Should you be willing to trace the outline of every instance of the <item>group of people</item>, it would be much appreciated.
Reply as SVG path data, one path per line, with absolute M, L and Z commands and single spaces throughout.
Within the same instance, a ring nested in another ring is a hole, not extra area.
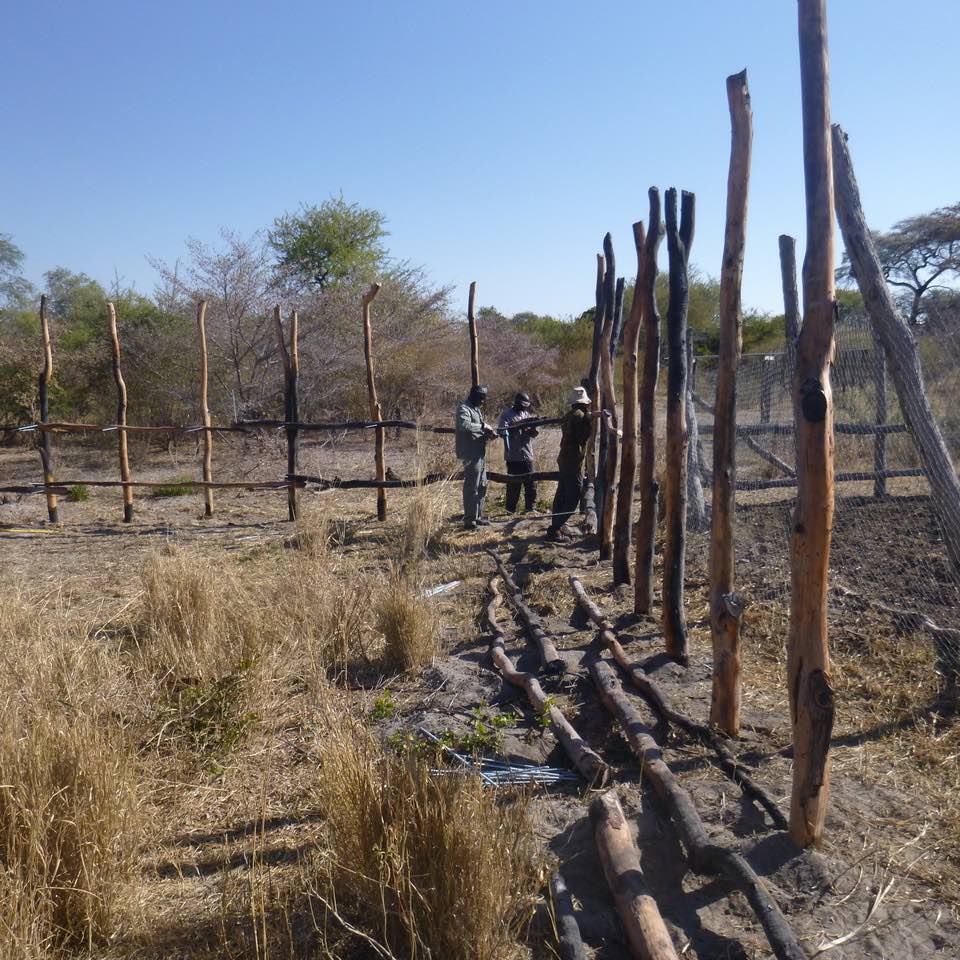
M 456 417 L 456 455 L 462 463 L 463 483 L 464 528 L 470 530 L 491 523 L 482 516 L 487 487 L 486 464 L 486 443 L 502 437 L 507 473 L 518 478 L 506 485 L 506 508 L 509 513 L 517 511 L 522 490 L 526 512 L 535 510 L 537 489 L 535 478 L 533 441 L 539 432 L 535 424 L 525 425 L 525 421 L 532 420 L 531 399 L 525 391 L 517 393 L 511 406 L 502 411 L 496 429 L 486 423 L 482 412 L 489 392 L 480 385 L 473 387 L 464 402 L 459 405 Z M 578 510 L 583 482 L 583 462 L 591 430 L 590 398 L 585 388 L 581 386 L 573 390 L 569 399 L 570 408 L 561 421 L 562 435 L 557 463 L 560 476 L 554 499 L 547 539 L 557 543 L 572 537 L 564 524 Z

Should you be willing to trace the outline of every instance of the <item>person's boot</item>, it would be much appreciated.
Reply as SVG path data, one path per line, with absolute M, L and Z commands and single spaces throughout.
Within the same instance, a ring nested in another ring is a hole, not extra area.
M 490 526 L 492 521 L 483 518 L 478 518 L 476 521 L 476 526 Z

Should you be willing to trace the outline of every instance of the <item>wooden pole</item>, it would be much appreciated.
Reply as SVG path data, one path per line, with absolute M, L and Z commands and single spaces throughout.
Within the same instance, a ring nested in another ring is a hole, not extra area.
M 596 795 L 590 805 L 589 813 L 603 870 L 631 948 L 632 955 L 640 960 L 678 960 L 678 956 L 654 898 L 650 895 L 642 873 L 639 854 L 630 828 L 616 795 L 611 792 Z
M 595 299 L 595 309 L 591 361 L 586 387 L 591 400 L 591 409 L 594 414 L 600 411 L 599 381 L 600 359 L 604 318 L 604 289 L 605 261 L 602 254 L 597 254 L 597 269 Z M 586 450 L 584 473 L 584 488 L 582 502 L 584 517 L 584 527 L 589 534 L 595 532 L 598 526 L 597 449 L 598 424 L 596 419 L 591 422 L 591 431 Z
M 212 483 L 212 459 L 213 437 L 211 428 L 212 424 L 208 402 L 208 355 L 205 326 L 207 300 L 200 300 L 197 306 L 197 321 L 200 358 L 200 377 L 199 410 L 203 427 L 203 459 L 202 476 L 205 483 Z M 213 516 L 213 488 L 207 485 L 204 489 L 204 516 L 208 518 Z
M 613 354 L 615 347 L 613 336 L 618 323 L 616 317 L 616 304 L 619 297 L 622 308 L 622 280 L 616 279 L 614 254 L 611 236 L 608 232 L 604 240 L 604 247 L 607 269 L 604 279 L 604 326 L 601 343 L 600 362 L 601 408 L 608 413 L 599 425 L 601 444 L 601 455 L 598 473 L 598 490 L 602 491 L 598 505 L 600 533 L 599 559 L 604 560 L 610 559 L 612 552 L 613 527 L 616 491 L 616 474 L 619 450 L 617 439 L 617 416 L 614 383 Z
M 713 651 L 713 672 L 710 722 L 733 737 L 739 732 L 741 697 L 741 667 L 740 636 L 742 606 L 735 594 L 734 518 L 736 481 L 736 409 L 737 373 L 742 347 L 742 312 L 741 289 L 746 237 L 746 225 L 752 141 L 752 114 L 746 71 L 726 78 L 727 94 L 732 128 L 730 161 L 728 175 L 725 238 L 721 270 L 720 313 L 720 340 L 714 416 L 712 509 L 710 559 L 710 616 Z
M 370 416 L 373 421 L 382 422 L 382 413 L 377 394 L 374 373 L 372 349 L 372 333 L 370 305 L 381 289 L 381 285 L 375 282 L 362 297 L 362 316 L 364 339 L 364 348 Z M 386 477 L 385 456 L 385 431 L 383 427 L 377 427 L 375 441 L 375 468 L 377 481 L 384 481 Z M 386 495 L 384 487 L 377 489 L 377 516 L 379 521 L 386 521 Z M 473 291 L 476 284 L 471 284 L 470 316 L 473 312 Z M 475 337 L 475 324 L 470 337 Z
M 930 406 L 925 389 L 917 346 L 910 327 L 896 307 L 886 284 L 860 202 L 860 196 L 845 135 L 838 125 L 833 127 L 833 155 L 837 169 L 837 212 L 847 252 L 875 334 L 883 346 L 888 372 L 896 391 L 903 417 L 929 482 L 932 502 L 954 570 L 960 575 L 960 486 L 950 453 Z
M 796 268 L 795 239 L 788 235 L 780 235 L 779 240 L 779 249 L 784 307 L 784 329 L 787 358 L 787 370 L 788 382 L 792 382 L 796 361 L 796 348 L 800 325 L 800 315 Z
M 830 366 L 834 349 L 835 286 L 834 279 L 833 188 L 830 135 L 826 0 L 799 0 L 798 11 L 802 97 L 807 239 L 802 275 L 804 306 L 803 324 L 798 341 L 793 391 L 798 488 L 792 535 L 791 566 L 792 591 L 787 665 L 794 751 L 790 833 L 795 843 L 805 847 L 822 841 L 829 788 L 829 747 L 834 715 L 834 699 L 831 685 L 827 621 L 827 597 L 830 541 L 834 503 L 834 437 Z
M 693 396 L 696 367 L 696 360 L 693 350 L 693 339 L 692 330 L 688 325 L 685 340 L 685 348 L 688 376 L 688 388 L 685 394 L 686 415 L 688 430 L 687 469 L 687 521 L 689 529 L 702 530 L 706 525 L 706 507 L 702 477 L 704 470 L 698 420 Z
M 638 615 L 647 614 L 652 609 L 654 588 L 653 571 L 658 505 L 658 485 L 656 479 L 656 391 L 659 374 L 660 348 L 660 317 L 656 302 L 655 287 L 657 272 L 657 256 L 664 230 L 661 218 L 660 190 L 652 186 L 649 190 L 649 226 L 644 245 L 635 297 L 640 297 L 644 332 L 644 344 L 642 378 L 639 390 L 639 448 L 638 483 L 640 494 L 640 508 L 636 534 L 636 565 L 634 610 Z
M 49 419 L 49 387 L 53 374 L 53 362 L 52 347 L 47 310 L 47 296 L 43 294 L 40 301 L 40 322 L 44 360 L 38 383 L 40 423 L 45 424 Z M 54 481 L 52 454 L 52 436 L 50 431 L 41 431 L 37 446 L 41 460 L 44 484 L 51 485 Z M 58 524 L 59 518 L 57 494 L 49 491 L 46 496 L 49 522 Z
M 287 472 L 289 477 L 297 473 L 298 441 L 298 428 L 290 425 L 298 422 L 298 382 L 299 366 L 298 343 L 298 315 L 296 311 L 292 311 L 290 326 L 290 344 L 288 349 L 285 339 L 279 304 L 274 309 L 274 323 L 278 339 L 279 351 L 284 370 L 284 399 L 287 442 Z M 288 496 L 288 520 L 295 521 L 298 517 L 297 490 L 296 483 L 291 480 L 287 488 Z
M 630 549 L 633 520 L 633 506 L 637 467 L 638 407 L 639 400 L 637 370 L 640 332 L 643 316 L 641 294 L 643 253 L 646 237 L 643 221 L 632 224 L 638 266 L 630 314 L 624 327 L 622 361 L 623 400 L 622 448 L 613 551 L 613 586 L 631 583 Z
M 468 303 L 468 330 L 470 341 L 471 371 L 471 382 L 474 387 L 479 386 L 480 382 L 479 369 L 479 349 L 477 323 L 475 313 L 475 304 L 477 281 L 472 281 L 469 286 Z
M 122 427 L 126 427 L 127 417 L 127 390 L 120 367 L 121 351 L 118 333 L 115 307 L 112 302 L 107 302 L 109 330 L 112 346 L 112 367 L 118 395 L 117 424 Z M 131 473 L 129 463 L 127 433 L 125 429 L 117 430 L 118 442 L 118 451 L 121 480 L 123 484 L 124 523 L 130 523 L 133 519 L 133 488 L 129 484 Z
M 689 289 L 688 260 L 694 232 L 695 196 L 683 190 L 679 223 L 677 213 L 677 190 L 667 190 L 665 216 L 669 258 L 669 281 L 670 296 L 667 316 L 668 352 L 666 468 L 664 562 L 662 596 L 662 625 L 667 653 L 685 665 L 688 659 L 688 640 L 684 609 L 684 588 L 687 492 L 687 452 L 688 438 L 686 414 L 687 370 L 685 347 Z

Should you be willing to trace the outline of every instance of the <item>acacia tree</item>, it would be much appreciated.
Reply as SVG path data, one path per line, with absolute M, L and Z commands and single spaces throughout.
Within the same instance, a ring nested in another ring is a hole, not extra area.
M 900 298 L 909 323 L 913 326 L 925 318 L 926 310 L 925 298 L 934 291 L 950 290 L 949 284 L 942 282 L 952 277 L 960 279 L 960 202 L 897 222 L 888 233 L 872 232 L 873 242 L 887 282 L 904 292 Z M 842 280 L 854 279 L 850 262 L 845 254 L 837 277 Z

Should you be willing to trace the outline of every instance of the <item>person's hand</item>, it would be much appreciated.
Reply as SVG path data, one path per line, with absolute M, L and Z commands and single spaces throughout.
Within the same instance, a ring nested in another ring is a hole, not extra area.
M 491 440 L 497 438 L 497 432 L 492 428 L 484 424 L 483 432 L 484 430 L 484 437 Z

